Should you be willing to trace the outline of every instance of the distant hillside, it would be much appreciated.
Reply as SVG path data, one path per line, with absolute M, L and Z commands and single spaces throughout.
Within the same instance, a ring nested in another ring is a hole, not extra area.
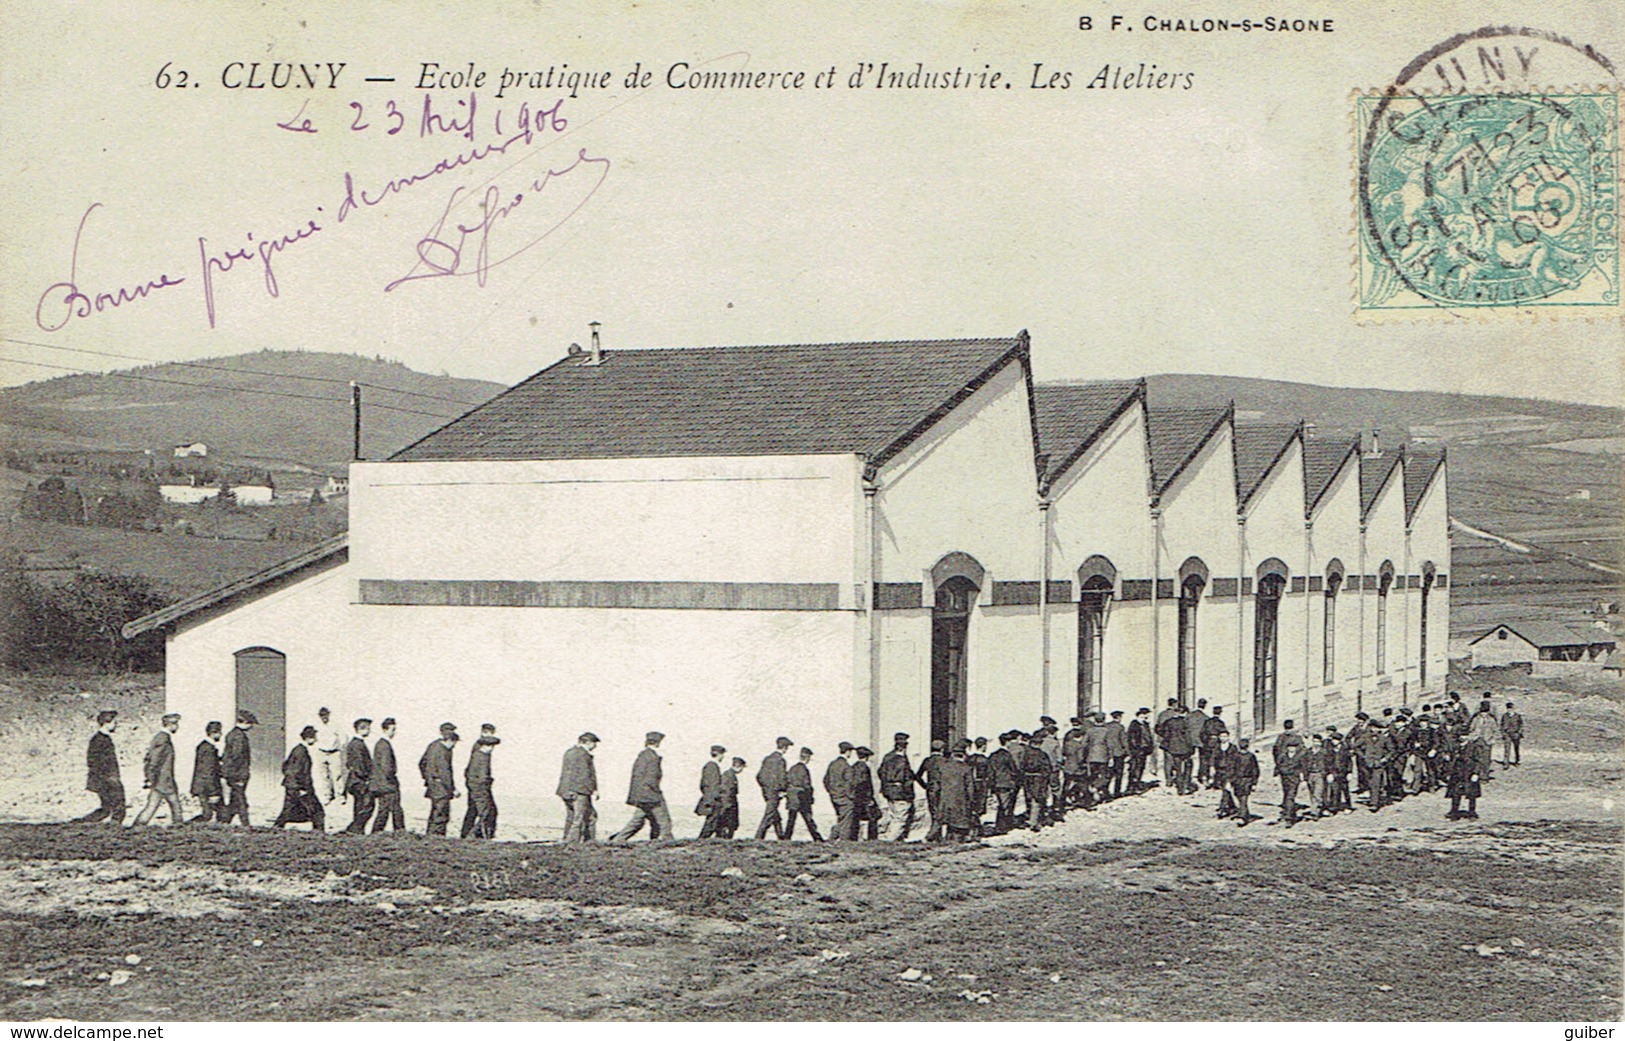
M 264 351 L 185 364 L 159 364 L 102 375 L 71 375 L 0 390 L 0 441 L 19 449 L 93 449 L 138 450 L 201 441 L 222 455 L 304 464 L 326 470 L 341 470 L 351 457 L 351 416 L 348 381 L 363 383 L 363 455 L 381 458 L 504 389 L 491 382 L 423 374 L 396 362 L 337 353 Z

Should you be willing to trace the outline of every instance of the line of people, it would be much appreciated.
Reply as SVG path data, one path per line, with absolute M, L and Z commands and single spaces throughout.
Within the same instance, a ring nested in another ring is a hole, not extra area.
M 396 719 L 383 719 L 376 743 L 369 747 L 372 719 L 357 718 L 347 742 L 332 727 L 330 710 L 324 706 L 318 713 L 322 728 L 307 724 L 281 764 L 284 803 L 271 828 L 306 822 L 315 830 L 325 830 L 329 805 L 349 801 L 353 817 L 343 831 L 351 834 L 377 833 L 387 829 L 406 830 L 395 748 Z M 149 796 L 131 826 L 145 825 L 167 804 L 172 824 L 250 824 L 247 790 L 253 772 L 250 733 L 259 723 L 255 712 L 238 711 L 234 728 L 224 733 L 220 721 L 209 721 L 195 751 L 189 793 L 200 801 L 201 813 L 184 821 L 176 775 L 176 754 L 173 741 L 182 717 L 177 713 L 164 714 L 143 758 L 143 786 Z M 102 710 L 87 750 L 87 789 L 98 796 L 99 806 L 75 821 L 122 824 L 126 811 L 126 796 L 113 738 L 118 726 L 117 710 Z M 463 770 L 468 802 L 461 832 L 463 838 L 495 838 L 498 818 L 491 761 L 494 749 L 501 741 L 493 724 L 483 724 Z M 446 722 L 417 763 L 430 809 L 426 834 L 446 835 L 451 802 L 460 796 L 455 779 L 453 750 L 461 739 L 454 724 Z

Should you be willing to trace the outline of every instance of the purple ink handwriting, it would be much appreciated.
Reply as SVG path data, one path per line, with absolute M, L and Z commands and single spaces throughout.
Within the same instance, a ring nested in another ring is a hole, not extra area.
M 78 285 L 78 263 L 80 246 L 90 215 L 104 204 L 95 201 L 84 211 L 74 237 L 68 280 L 54 283 L 41 294 L 36 304 L 36 323 L 43 331 L 54 332 L 65 327 L 73 318 L 84 318 L 146 298 L 151 292 L 184 284 L 185 278 L 172 278 L 166 273 L 133 287 L 121 287 L 110 292 L 102 291 L 84 292 Z

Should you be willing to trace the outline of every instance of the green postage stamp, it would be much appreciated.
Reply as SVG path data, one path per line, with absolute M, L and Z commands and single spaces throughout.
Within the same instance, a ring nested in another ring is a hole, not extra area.
M 1429 94 L 1392 92 L 1356 95 L 1359 158 L 1357 191 L 1358 279 L 1357 315 L 1363 319 L 1440 314 L 1498 316 L 1568 313 L 1613 317 L 1620 314 L 1619 96 L 1610 92 Z

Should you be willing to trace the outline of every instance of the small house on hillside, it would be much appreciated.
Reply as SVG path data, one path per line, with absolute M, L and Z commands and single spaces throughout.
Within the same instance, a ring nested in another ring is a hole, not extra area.
M 1525 663 L 1541 667 L 1539 663 L 1599 664 L 1617 648 L 1615 639 L 1601 630 L 1583 631 L 1550 621 L 1513 621 L 1493 626 L 1470 641 L 1469 646 L 1475 667 L 1491 667 Z
M 174 445 L 173 454 L 174 458 L 207 457 L 208 453 L 207 445 L 202 442 Z

